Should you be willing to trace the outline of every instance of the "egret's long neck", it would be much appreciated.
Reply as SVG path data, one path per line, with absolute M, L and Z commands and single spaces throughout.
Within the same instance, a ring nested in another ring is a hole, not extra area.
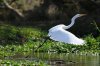
M 71 19 L 71 24 L 70 24 L 65 28 L 68 29 L 74 25 L 76 17 L 77 18 L 79 17 L 75 16 Z

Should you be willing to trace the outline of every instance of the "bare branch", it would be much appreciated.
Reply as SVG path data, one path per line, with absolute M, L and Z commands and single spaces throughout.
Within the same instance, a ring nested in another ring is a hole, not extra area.
M 16 1 L 17 0 L 11 0 L 10 5 Z
M 5 0 L 3 0 L 4 3 L 7 8 L 15 12 L 16 12 L 16 15 L 17 13 L 20 17 L 24 17 L 24 15 L 17 9 L 16 9 L 9 5 L 7 1 Z

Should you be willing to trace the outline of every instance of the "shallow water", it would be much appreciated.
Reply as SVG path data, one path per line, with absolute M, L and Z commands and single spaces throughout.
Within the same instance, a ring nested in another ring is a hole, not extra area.
M 13 58 L 11 59 L 21 60 L 25 59 L 24 60 L 36 61 L 41 60 L 50 65 L 51 66 L 100 66 L 100 56 L 86 55 L 73 54 L 59 53 L 61 54 L 53 53 L 31 53 L 33 54 L 26 55 L 24 56 L 20 54 L 10 57 L 10 59 Z

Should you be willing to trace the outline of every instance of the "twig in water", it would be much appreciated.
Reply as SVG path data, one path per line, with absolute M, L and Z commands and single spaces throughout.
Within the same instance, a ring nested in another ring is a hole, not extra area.
M 43 38 L 44 39 L 43 43 L 38 46 L 35 50 L 36 51 L 43 46 L 46 41 L 50 39 L 48 36 Z

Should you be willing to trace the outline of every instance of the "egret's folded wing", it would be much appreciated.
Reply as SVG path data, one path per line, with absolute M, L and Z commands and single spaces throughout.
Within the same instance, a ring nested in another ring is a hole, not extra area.
M 62 29 L 58 29 L 60 30 L 49 31 L 48 37 L 49 35 L 50 37 L 50 38 L 56 41 L 58 41 L 72 44 L 80 44 L 85 42 L 83 40 L 78 38 L 73 34 L 72 33 Z
M 60 41 L 65 42 L 65 41 L 70 42 L 70 37 L 74 37 L 73 36 L 71 33 L 64 30 L 57 30 L 49 32 L 49 34 L 47 34 L 51 37 L 50 38 L 56 41 Z

